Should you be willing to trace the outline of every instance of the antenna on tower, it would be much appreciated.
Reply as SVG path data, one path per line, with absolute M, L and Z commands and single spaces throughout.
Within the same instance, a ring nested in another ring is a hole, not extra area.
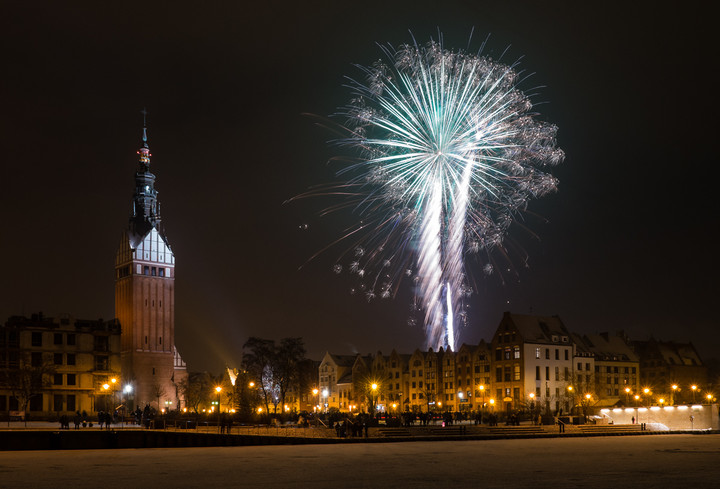
M 146 121 L 147 111 L 145 107 L 140 111 L 143 115 L 143 142 L 146 147 L 147 147 L 147 134 L 146 132 L 147 128 Z

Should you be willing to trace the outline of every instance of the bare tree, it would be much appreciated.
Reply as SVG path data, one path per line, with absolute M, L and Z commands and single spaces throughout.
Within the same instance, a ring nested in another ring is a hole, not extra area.
M 212 394 L 212 379 L 208 373 L 203 372 L 201 373 L 190 373 L 180 384 L 180 389 L 184 396 L 188 407 L 197 414 L 201 405 L 209 402 Z
M 305 357 L 305 350 L 302 338 L 295 338 L 291 337 L 282 339 L 277 346 L 274 341 L 255 337 L 250 337 L 243 347 L 248 350 L 243 357 L 243 365 L 250 375 L 256 379 L 265 405 L 266 412 L 269 412 L 269 404 L 272 402 L 276 414 L 278 404 L 284 405 L 286 395 L 291 386 L 297 383 L 299 379 L 300 366 Z
M 43 390 L 47 388 L 51 385 L 50 376 L 55 373 L 55 369 L 54 365 L 48 362 L 42 361 L 34 365 L 29 354 L 25 354 L 21 360 L 17 368 L 5 368 L 0 376 L 0 382 L 10 391 L 12 396 L 18 401 L 18 406 L 23 415 L 26 425 L 27 423 L 27 409 L 32 398 L 41 394 Z
M 275 347 L 274 341 L 255 337 L 250 337 L 243 348 L 250 351 L 243 354 L 243 360 L 244 367 L 257 382 L 265 406 L 266 412 L 269 412 L 269 403 L 273 398 L 275 383 L 272 366 L 274 362 L 276 348 Z
M 300 378 L 300 367 L 305 357 L 306 350 L 305 350 L 302 338 L 296 337 L 289 337 L 281 340 L 275 354 L 274 369 L 274 378 L 277 385 L 280 397 L 280 404 L 284 406 L 286 394 L 292 385 L 297 385 Z
M 157 400 L 158 407 L 158 411 L 162 410 L 161 409 L 160 404 L 160 398 L 166 395 L 166 391 L 164 387 L 156 380 L 151 387 L 151 392 Z

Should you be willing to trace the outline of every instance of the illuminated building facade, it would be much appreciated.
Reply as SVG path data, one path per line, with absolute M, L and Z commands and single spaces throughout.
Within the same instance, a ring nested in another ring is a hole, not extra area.
M 595 407 L 611 407 L 619 404 L 632 406 L 634 397 L 641 389 L 639 373 L 639 360 L 637 356 L 632 350 L 624 337 L 607 333 L 596 334 L 576 338 L 576 343 L 581 344 L 590 352 L 594 361 L 595 376 L 593 389 L 587 391 L 596 393 L 598 400 Z
M 640 383 L 658 395 L 662 395 L 666 399 L 672 399 L 677 402 L 695 402 L 703 396 L 700 391 L 708 382 L 708 371 L 692 343 L 684 343 L 651 339 L 647 341 L 632 341 L 631 345 L 640 362 Z M 676 389 L 671 388 L 676 385 Z M 692 389 L 693 385 L 697 389 Z
M 83 320 L 65 316 L 50 318 L 38 313 L 30 317 L 12 316 L 0 329 L 0 412 L 19 418 L 27 411 L 31 418 L 71 415 L 78 411 L 90 414 L 100 410 L 107 411 L 118 407 L 123 401 L 120 386 L 120 326 L 117 320 Z M 23 376 L 36 379 L 24 394 Z
M 160 208 L 155 187 L 155 175 L 150 172 L 150 156 L 146 128 L 143 128 L 143 144 L 139 151 L 139 164 L 135 176 L 135 189 L 133 197 L 133 205 L 128 228 L 123 232 L 115 263 L 115 304 L 116 316 L 122 326 L 122 368 L 123 382 L 130 382 L 133 387 L 135 405 L 142 407 L 147 404 L 157 409 L 182 407 L 178 386 L 187 376 L 186 367 L 175 347 L 174 285 L 175 273 L 175 258 L 161 225 Z
M 566 413 L 572 405 L 573 391 L 567 388 L 573 385 L 573 361 L 575 349 L 568 330 L 557 315 L 547 317 L 506 313 L 505 313 L 493 337 L 491 345 L 492 355 L 492 380 L 491 393 L 496 402 L 496 409 L 509 412 L 528 408 L 532 404 L 538 403 L 546 411 L 563 409 Z
M 320 365 L 319 384 L 326 395 L 323 409 L 337 408 L 341 411 L 368 411 L 373 404 L 377 410 L 389 412 L 470 411 L 547 414 L 580 414 L 607 407 L 668 404 L 673 401 L 688 402 L 705 400 L 711 392 L 707 391 L 707 369 L 691 344 L 658 341 L 632 342 L 621 333 L 614 335 L 606 333 L 581 336 L 570 332 L 559 317 L 513 314 L 505 312 L 489 344 L 483 341 L 476 345 L 463 344 L 456 352 L 440 349 L 401 354 L 394 350 L 389 354 L 345 356 L 327 353 Z

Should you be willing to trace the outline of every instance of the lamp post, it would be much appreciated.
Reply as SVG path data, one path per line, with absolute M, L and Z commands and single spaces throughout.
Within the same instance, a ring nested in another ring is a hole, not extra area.
M 692 386 L 691 384 L 691 388 L 693 396 L 693 403 L 695 403 L 695 394 L 698 388 L 697 385 L 693 384 Z
M 319 397 L 318 399 L 319 389 L 317 388 L 313 388 L 312 392 L 314 397 L 315 403 L 315 405 L 313 409 L 314 412 L 318 412 L 316 411 L 319 410 Z
M 676 399 L 675 397 L 679 387 L 678 386 L 677 384 L 673 384 L 672 386 L 671 384 L 672 394 L 671 401 L 671 405 L 675 405 L 676 403 Z
M 587 417 L 589 409 L 590 401 L 591 403 L 592 396 L 590 393 L 586 393 L 584 397 L 585 397 L 585 401 L 584 405 L 583 414 L 587 422 Z
M 371 385 L 372 397 L 371 402 L 373 410 L 373 415 L 375 415 L 377 411 L 376 400 L 376 395 L 378 387 L 378 384 L 373 382 Z
M 574 407 L 575 403 L 574 389 L 572 385 L 567 386 L 568 395 L 570 396 L 571 407 L 570 405 L 570 413 L 568 414 L 572 414 L 572 411 Z
M 630 404 L 629 403 L 629 398 L 631 390 L 629 387 L 626 387 L 624 390 L 626 394 L 626 405 Z
M 534 417 L 534 412 L 535 402 L 534 404 L 535 397 L 535 393 L 531 392 L 528 395 L 528 396 L 530 400 L 530 404 L 529 408 L 530 408 L 531 415 L 533 415 L 533 425 L 535 420 Z
M 481 392 L 482 399 L 482 403 L 481 408 L 483 411 L 484 413 L 485 407 L 485 386 L 481 384 L 479 387 L 479 391 Z
M 131 384 L 126 384 L 123 390 L 124 394 L 123 407 L 123 411 L 126 411 L 126 405 L 127 399 L 132 392 L 133 388 Z M 124 422 L 125 412 L 123 412 L 123 418 L 122 425 L 124 428 Z
M 117 378 L 113 377 L 112 379 L 111 377 L 111 383 L 112 393 L 111 391 L 113 406 L 113 412 L 114 414 L 117 406 L 116 394 L 117 392 L 116 386 L 118 382 Z
M 110 385 L 108 383 L 104 383 L 102 386 L 102 388 L 104 392 L 104 397 L 103 395 L 104 401 L 104 409 L 107 413 L 107 402 L 108 390 L 110 389 Z
M 220 394 L 222 390 L 222 386 L 216 386 L 215 389 L 217 396 L 218 419 L 218 430 L 220 433 L 220 410 L 221 412 L 220 405 Z
M 327 388 L 326 388 L 322 390 L 322 395 L 324 399 L 323 405 L 324 403 L 325 412 L 327 412 L 328 408 L 328 400 L 329 392 Z

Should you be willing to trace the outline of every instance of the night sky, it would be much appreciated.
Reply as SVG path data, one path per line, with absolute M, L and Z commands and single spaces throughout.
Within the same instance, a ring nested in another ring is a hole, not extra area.
M 218 371 L 224 364 L 235 366 L 248 335 L 272 338 L 303 336 L 309 355 L 319 360 L 326 350 L 341 354 L 415 350 L 425 344 L 421 326 L 408 326 L 410 294 L 402 290 L 395 300 L 370 302 L 350 293 L 351 279 L 331 272 L 337 253 L 332 250 L 305 264 L 356 218 L 351 215 L 317 216 L 330 203 L 321 199 L 284 204 L 313 185 L 334 181 L 334 167 L 327 161 L 339 151 L 327 143 L 335 136 L 306 114 L 328 117 L 350 98 L 343 77 L 360 75 L 354 64 L 368 65 L 382 56 L 376 44 L 411 42 L 409 31 L 422 43 L 442 30 L 446 47 L 458 48 L 477 47 L 490 34 L 484 53 L 510 63 L 522 57 L 520 67 L 532 75 L 520 88 L 543 87 L 533 99 L 542 118 L 559 126 L 558 143 L 568 156 L 553 172 L 560 180 L 559 193 L 532 202 L 525 223 L 540 239 L 520 233 L 509 236 L 529 253 L 529 263 L 515 263 L 517 274 L 478 276 L 478 292 L 471 298 L 470 325 L 459 332 L 461 343 L 490 339 L 504 311 L 559 315 L 570 330 L 580 333 L 625 330 L 632 338 L 693 341 L 705 359 L 720 356 L 718 297 L 717 102 L 713 65 L 718 57 L 709 12 L 662 9 L 659 3 L 613 5 L 606 2 L 474 2 L 421 0 L 392 2 L 262 2 L 262 6 L 236 2 L 87 2 L 6 2 L 2 9 L 2 75 L 0 79 L 0 139 L 2 143 L 0 319 L 40 311 L 49 316 L 67 313 L 80 318 L 114 317 L 114 256 L 129 216 L 142 126 L 141 109 L 147 106 L 149 143 L 165 229 L 176 258 L 176 344 L 191 369 Z

